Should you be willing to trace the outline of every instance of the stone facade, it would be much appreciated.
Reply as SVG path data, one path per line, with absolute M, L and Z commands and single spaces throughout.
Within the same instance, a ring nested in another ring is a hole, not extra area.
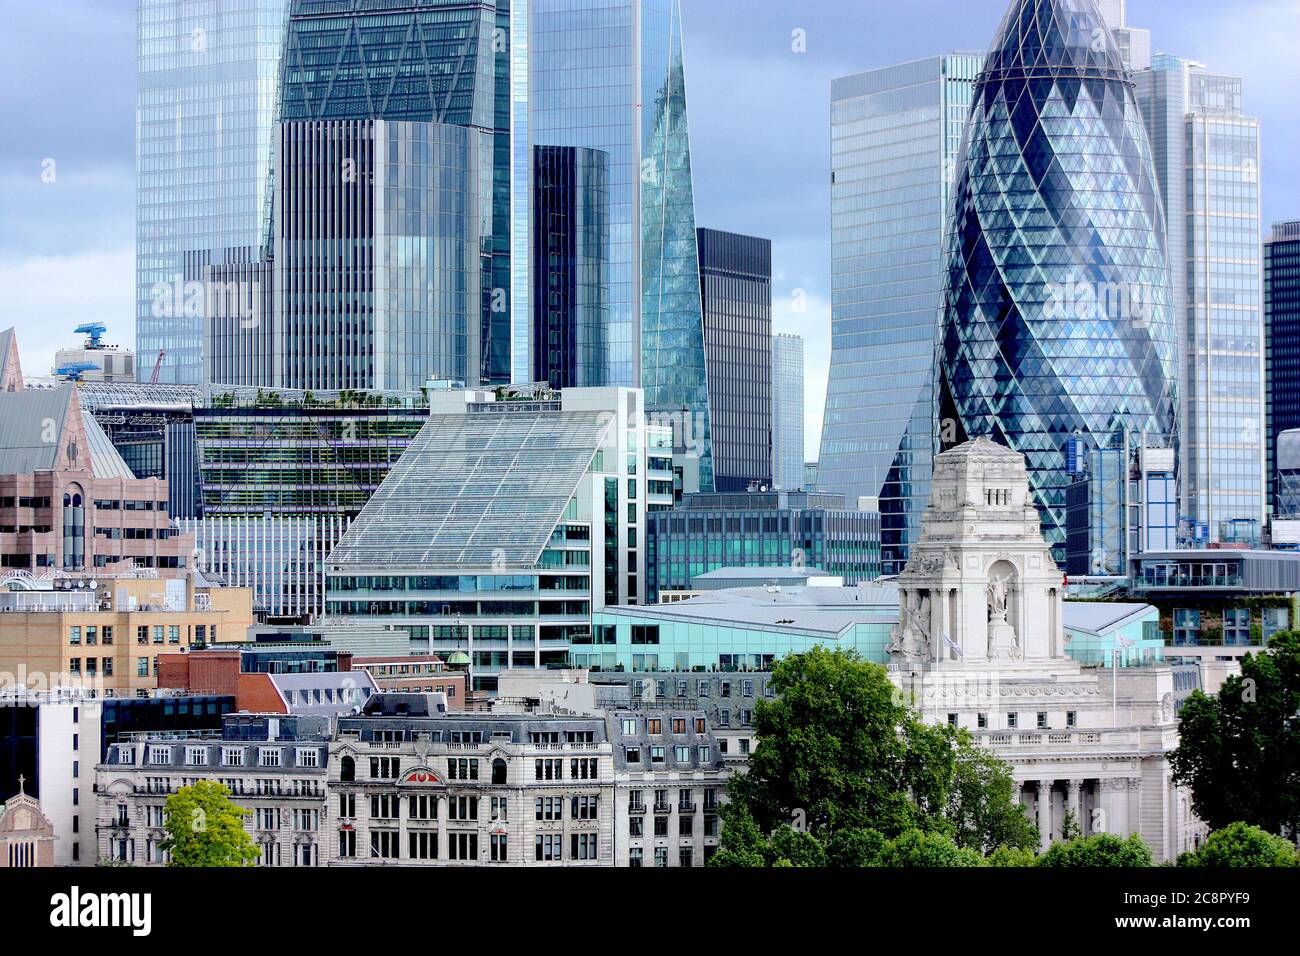
M 322 864 L 322 823 L 325 813 L 325 787 L 328 720 L 243 714 L 229 716 L 221 736 L 143 735 L 140 739 L 111 745 L 104 763 L 97 768 L 97 830 L 100 860 L 144 866 L 166 865 L 164 815 L 167 797 L 199 780 L 212 780 L 229 788 L 234 803 L 250 811 L 243 823 L 262 852 L 261 866 L 314 866 Z
M 54 826 L 42 811 L 39 802 L 25 793 L 20 778 L 20 791 L 5 804 L 0 804 L 0 868 L 54 867 Z
M 1191 814 L 1186 793 L 1173 785 L 1166 753 L 1177 745 L 1172 668 L 1161 665 L 1129 668 L 1085 668 L 1066 656 L 1062 609 L 1063 579 L 1043 538 L 1022 455 L 981 437 L 936 457 L 931 500 L 924 514 L 922 533 L 899 580 L 900 616 L 890 649 L 892 677 L 928 720 L 961 726 L 1011 765 L 1020 794 L 1042 834 L 1043 847 L 1062 836 L 1069 812 L 1082 833 L 1140 834 L 1161 862 L 1197 845 L 1206 830 Z

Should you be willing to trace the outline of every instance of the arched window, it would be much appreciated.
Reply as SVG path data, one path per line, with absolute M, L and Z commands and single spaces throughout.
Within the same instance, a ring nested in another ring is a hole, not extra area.
M 78 569 L 85 566 L 85 519 L 82 495 L 78 487 L 64 493 L 62 522 L 63 540 L 63 568 Z
M 497 758 L 493 760 L 492 769 L 492 784 L 497 785 L 503 785 L 507 783 L 507 765 L 505 760 L 501 758 Z
M 350 756 L 344 756 L 341 761 L 340 770 L 340 781 L 355 781 L 355 760 Z

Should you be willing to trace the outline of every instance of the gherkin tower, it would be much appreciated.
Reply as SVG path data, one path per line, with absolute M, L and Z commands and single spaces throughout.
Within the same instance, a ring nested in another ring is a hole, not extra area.
M 1175 441 L 1174 326 L 1171 310 L 1164 217 L 1146 131 L 1118 46 L 1093 0 L 1014 0 L 996 35 L 976 84 L 958 166 L 948 238 L 943 309 L 938 346 L 937 444 L 943 447 L 983 435 L 1024 453 L 1047 539 L 1060 560 L 1064 560 L 1067 445 L 1072 437 L 1094 446 L 1108 444 L 1117 433 L 1146 434 L 1149 445 Z

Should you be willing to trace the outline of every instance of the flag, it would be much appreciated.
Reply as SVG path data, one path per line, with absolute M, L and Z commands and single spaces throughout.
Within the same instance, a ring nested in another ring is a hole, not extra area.
M 945 632 L 943 639 L 945 647 L 955 652 L 959 656 L 963 655 L 960 646 L 950 639 L 950 638 Z
M 1126 638 L 1122 635 L 1117 635 L 1117 640 L 1120 646 L 1124 648 L 1130 648 L 1135 645 L 1135 641 Z

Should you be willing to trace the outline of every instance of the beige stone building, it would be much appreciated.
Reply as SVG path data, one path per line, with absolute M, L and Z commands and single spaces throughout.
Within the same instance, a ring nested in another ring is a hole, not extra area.
M 1063 621 L 1063 579 L 1041 534 L 1039 515 L 1032 501 L 1023 456 L 986 439 L 977 439 L 936 456 L 931 498 L 923 517 L 921 535 L 899 580 L 900 615 L 890 649 L 892 677 L 928 720 L 962 727 L 1012 766 L 1020 798 L 1038 824 L 1044 848 L 1063 834 L 1069 813 L 1082 833 L 1140 834 L 1160 862 L 1198 845 L 1206 829 L 1191 813 L 1187 792 L 1174 785 L 1166 753 L 1178 743 L 1172 669 L 1157 658 L 1135 667 L 1084 667 L 1066 655 Z
M 25 793 L 22 787 L 24 782 L 20 776 L 19 781 L 20 791 L 4 804 L 0 804 L 0 868 L 54 867 L 54 827 L 42 811 L 39 802 Z
M 157 687 L 157 656 L 224 641 L 243 641 L 253 620 L 251 589 L 211 587 L 193 575 L 180 580 L 157 577 L 64 577 L 43 581 L 21 578 L 0 579 L 0 682 L 40 692 L 61 687 L 79 687 L 113 696 L 143 695 Z

